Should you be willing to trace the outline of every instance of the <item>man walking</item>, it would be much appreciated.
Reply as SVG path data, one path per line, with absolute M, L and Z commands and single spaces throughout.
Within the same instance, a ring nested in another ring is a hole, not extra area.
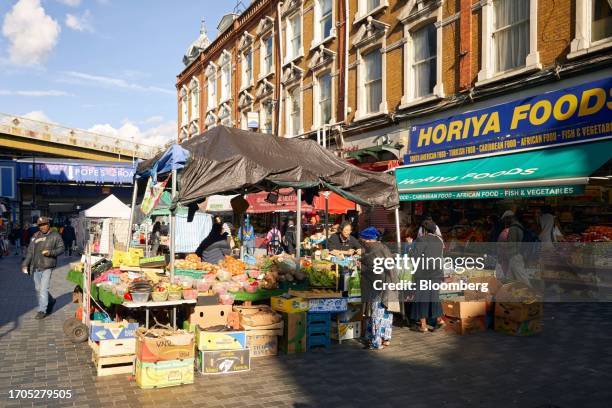
M 49 293 L 49 288 L 52 271 L 57 266 L 57 257 L 64 253 L 64 244 L 62 238 L 59 233 L 50 231 L 50 220 L 45 217 L 40 217 L 37 222 L 39 229 L 31 238 L 22 267 L 22 273 L 32 272 L 38 299 L 38 312 L 35 317 L 37 319 L 42 319 L 52 312 L 54 306 L 56 301 Z

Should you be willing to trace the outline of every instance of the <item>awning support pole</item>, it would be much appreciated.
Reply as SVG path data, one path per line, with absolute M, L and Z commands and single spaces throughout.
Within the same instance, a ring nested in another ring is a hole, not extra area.
M 296 269 L 299 273 L 300 268 L 301 258 L 301 239 L 302 241 L 301 232 L 301 222 L 302 216 L 301 212 L 302 190 L 297 188 L 297 199 L 296 232 L 296 259 L 297 257 L 296 265 Z
M 138 181 L 135 176 L 133 183 L 134 183 L 133 188 L 132 200 L 131 205 L 130 215 L 128 228 L 127 247 L 127 251 L 129 251 L 131 244 L 133 231 L 132 231 L 134 219 L 135 210 L 138 191 Z
M 170 229 L 170 267 L 170 280 L 172 281 L 174 276 L 175 268 L 175 243 L 176 221 L 175 214 L 177 209 L 172 209 L 170 215 L 169 219 Z M 172 185 L 171 193 L 172 201 L 174 201 L 176 195 L 177 183 L 176 179 L 177 175 L 177 170 L 173 168 L 172 173 L 171 187 Z
M 400 254 L 401 252 L 401 242 L 400 229 L 399 212 L 399 208 L 395 208 L 395 215 L 396 233 L 397 249 L 397 253 Z
M 328 249 L 329 228 L 329 195 L 330 193 L 326 191 L 323 194 L 325 198 L 325 216 L 324 220 L 325 224 L 325 249 Z

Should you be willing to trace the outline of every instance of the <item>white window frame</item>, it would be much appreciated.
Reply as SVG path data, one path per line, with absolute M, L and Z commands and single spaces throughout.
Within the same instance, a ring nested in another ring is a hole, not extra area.
M 399 18 L 403 24 L 405 41 L 403 48 L 404 79 L 403 84 L 403 94 L 401 101 L 400 109 L 424 103 L 430 102 L 437 99 L 444 98 L 443 77 L 442 73 L 443 51 L 443 28 L 441 24 L 443 17 L 443 10 L 441 6 L 442 2 L 437 2 L 437 7 L 433 7 L 427 14 L 412 18 L 412 14 L 419 11 L 414 8 L 416 2 L 409 2 Z M 436 24 L 436 84 L 431 95 L 416 98 L 413 85 L 415 75 L 413 70 L 414 58 L 413 33 L 432 23 Z
M 334 75 L 334 71 L 331 67 L 327 69 L 322 69 L 313 74 L 314 75 L 313 82 L 313 123 L 312 130 L 315 130 L 336 122 L 336 111 L 334 108 L 334 101 L 337 100 L 336 91 L 336 87 L 337 75 Z M 330 81 L 331 90 L 330 95 L 330 101 L 331 117 L 329 123 L 322 123 L 321 110 L 321 104 L 320 93 L 321 95 L 320 78 L 325 75 L 330 75 L 331 80 Z
M 299 58 L 304 56 L 303 31 L 303 21 L 302 6 L 296 11 L 287 15 L 285 19 L 285 60 L 283 66 L 294 61 Z M 292 23 L 295 19 L 299 23 L 300 31 L 299 37 L 294 35 L 294 27 Z M 294 55 L 293 40 L 298 37 L 300 43 L 297 51 Z
M 219 124 L 224 126 L 231 127 L 233 126 L 232 113 L 231 105 L 229 103 L 225 102 L 221 103 L 219 108 L 217 117 Z M 227 112 L 226 116 L 222 113 Z
M 220 72 L 221 84 L 221 93 L 219 97 L 219 105 L 231 100 L 232 98 L 232 73 L 231 54 L 228 50 L 223 50 L 218 64 Z M 227 92 L 227 94 L 223 93 Z
M 252 102 L 249 106 L 245 107 L 243 107 L 240 111 L 240 116 L 241 120 L 240 127 L 243 130 L 249 130 L 248 125 L 248 113 L 253 111 L 253 106 Z
M 189 95 L 191 113 L 190 118 L 190 122 L 194 121 L 199 119 L 200 115 L 200 104 L 201 100 L 200 93 L 200 84 L 199 80 L 194 76 L 190 82 L 190 97 Z
M 303 92 L 301 84 L 301 80 L 297 85 L 286 89 L 285 110 L 285 137 L 296 137 L 304 133 L 303 128 Z M 298 106 L 300 107 L 299 116 L 299 124 L 298 129 L 293 129 L 293 114 L 292 110 L 293 106 L 293 92 L 298 91 L 299 95 Z
M 570 45 L 570 52 L 567 56 L 568 59 L 576 58 L 584 55 L 606 49 L 607 48 L 612 47 L 612 37 L 605 38 L 597 41 L 592 41 L 592 0 L 576 0 L 575 32 L 575 36 Z
M 216 65 L 211 62 L 206 70 L 207 101 L 207 112 L 216 109 L 218 97 L 217 92 L 217 72 L 218 70 Z
M 322 28 L 321 23 L 322 17 L 322 9 L 321 4 L 322 0 L 314 0 L 314 16 L 313 39 L 311 43 L 310 49 L 313 50 L 319 46 L 328 42 L 332 39 L 336 38 L 337 33 L 336 26 L 337 17 L 336 14 L 336 8 L 337 2 L 333 0 L 329 0 L 332 6 L 331 9 L 331 13 L 332 27 L 330 31 L 330 35 L 322 39 Z
M 481 30 L 482 34 L 481 61 L 482 68 L 478 74 L 478 79 L 475 86 L 485 85 L 492 82 L 509 78 L 526 73 L 542 69 L 537 45 L 537 40 L 538 0 L 529 0 L 530 4 L 529 17 L 530 15 L 529 28 L 529 51 L 524 65 L 506 71 L 498 72 L 494 72 L 494 56 L 495 54 L 493 36 L 494 9 L 493 0 L 480 0 L 481 9 L 482 23 Z
M 368 18 L 370 16 L 372 16 L 385 9 L 390 6 L 388 0 L 379 0 L 379 5 L 373 9 L 367 12 L 367 0 L 357 0 L 357 11 L 354 18 L 353 24 L 357 24 Z
M 268 77 L 270 75 L 274 74 L 275 67 L 274 48 L 275 43 L 274 38 L 274 33 L 272 29 L 261 36 L 260 43 L 260 72 L 258 80 Z M 271 46 L 271 64 L 269 72 L 266 67 L 265 56 L 266 58 L 267 50 L 266 41 L 269 37 L 272 41 Z
M 274 134 L 274 107 L 272 98 L 268 98 L 260 101 L 260 121 L 258 130 L 262 133 L 270 134 Z M 264 126 L 266 122 L 267 116 L 268 118 L 267 106 L 272 106 L 271 115 L 270 113 L 271 125 L 270 132 L 265 131 L 265 127 Z
M 365 86 L 357 86 L 357 108 L 355 112 L 355 121 L 362 120 L 388 113 L 387 101 L 386 80 L 387 75 L 386 52 L 384 51 L 386 47 L 386 37 L 384 34 L 383 37 L 373 44 L 361 49 L 357 49 L 357 59 L 358 63 L 357 70 L 357 84 L 363 84 L 365 79 L 365 64 L 363 56 L 373 51 L 381 52 L 382 76 L 382 100 L 378 112 L 367 112 L 366 100 L 367 101 Z
M 253 47 L 249 46 L 241 51 L 241 65 L 242 69 L 241 78 L 241 91 L 249 88 L 253 86 L 254 82 L 254 61 L 253 57 L 254 57 Z M 248 54 L 250 55 L 251 63 L 250 77 L 247 77 L 247 72 L 246 68 L 247 66 L 246 62 L 247 60 L 246 55 Z
M 189 123 L 189 92 L 186 86 L 182 85 L 179 96 L 180 98 L 181 120 L 181 126 L 187 126 Z

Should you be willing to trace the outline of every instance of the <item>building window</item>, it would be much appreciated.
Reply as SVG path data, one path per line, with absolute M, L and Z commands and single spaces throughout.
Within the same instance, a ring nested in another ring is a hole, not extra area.
M 216 92 L 216 82 L 215 73 L 214 71 L 210 73 L 207 79 L 207 100 L 208 98 L 207 104 L 208 110 L 214 109 L 217 103 Z
M 288 43 L 287 61 L 291 61 L 301 55 L 302 43 L 301 17 L 301 13 L 298 12 L 289 18 L 288 30 L 287 31 L 288 38 L 287 45 Z
M 289 128 L 287 133 L 291 136 L 296 136 L 300 134 L 301 124 L 301 99 L 300 101 L 301 90 L 299 86 L 290 91 L 289 112 L 290 116 L 289 121 Z
M 263 39 L 261 48 L 263 57 L 262 60 L 263 64 L 262 65 L 262 73 L 264 76 L 272 72 L 273 68 L 273 39 L 271 34 Z
M 412 35 L 414 58 L 412 69 L 414 74 L 413 85 L 414 97 L 417 98 L 433 94 L 437 79 L 436 69 L 437 63 L 436 59 L 437 47 L 437 35 L 435 25 L 432 23 L 414 32 Z
M 529 0 L 494 0 L 494 25 L 493 38 L 494 60 L 494 72 L 502 72 L 525 65 L 525 61 L 529 51 L 529 23 L 530 19 L 529 12 Z
M 253 83 L 253 74 L 252 55 L 252 51 L 250 49 L 243 53 L 243 61 L 242 68 L 243 66 L 242 75 L 242 87 L 245 88 L 249 86 Z
M 229 63 L 223 66 L 221 70 L 221 102 L 226 101 L 230 99 L 231 95 L 231 68 Z
M 382 53 L 378 50 L 376 50 L 364 55 L 363 59 L 365 64 L 364 80 L 366 101 L 366 113 L 374 113 L 379 112 L 382 101 Z
M 331 73 L 328 72 L 318 77 L 319 103 L 320 120 L 319 122 L 321 125 L 329 123 L 331 121 L 332 113 L 332 80 Z
M 612 2 L 608 0 L 591 0 L 592 11 L 591 12 L 591 41 L 594 42 L 602 40 L 612 36 Z
M 244 130 L 248 130 L 248 110 L 245 110 L 241 112 L 241 129 Z
M 181 124 L 182 126 L 186 126 L 188 124 L 189 120 L 188 94 L 186 88 L 182 88 L 181 93 Z
M 366 14 L 370 13 L 371 12 L 375 9 L 380 6 L 380 0 L 366 0 Z
M 332 35 L 333 23 L 333 7 L 332 0 L 319 0 L 318 3 L 319 10 L 318 11 L 318 37 L 319 43 Z
M 194 78 L 192 80 L 190 88 L 191 88 L 190 94 L 191 104 L 191 121 L 195 120 L 199 118 L 199 111 L 200 103 L 199 105 L 200 95 L 200 91 L 199 84 L 198 80 Z
M 273 134 L 273 115 L 274 113 L 273 104 L 270 100 L 262 103 L 262 115 L 260 127 L 262 132 L 264 133 Z

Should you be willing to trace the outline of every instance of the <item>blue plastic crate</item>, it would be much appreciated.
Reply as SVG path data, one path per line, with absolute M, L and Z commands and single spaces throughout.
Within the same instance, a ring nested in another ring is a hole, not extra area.
M 331 322 L 331 312 L 308 312 L 307 315 L 307 321 L 308 323 L 315 322 L 327 323 Z
M 324 334 L 329 335 L 330 331 L 330 323 L 318 322 L 314 323 L 311 323 L 307 325 L 307 331 L 308 335 L 315 334 Z
M 325 335 L 321 334 L 316 334 L 312 335 L 308 335 L 307 338 L 307 349 L 309 350 L 316 347 L 323 347 L 328 348 L 331 344 L 331 339 L 329 335 L 330 334 Z

